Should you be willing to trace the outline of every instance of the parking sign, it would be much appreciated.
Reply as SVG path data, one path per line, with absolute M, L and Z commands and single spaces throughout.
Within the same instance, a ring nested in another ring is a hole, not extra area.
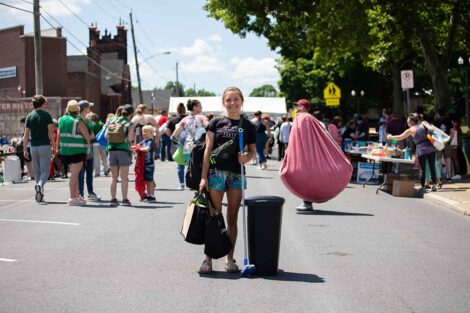
M 402 89 L 410 89 L 414 88 L 414 84 L 413 71 L 411 70 L 402 70 L 401 73 L 401 85 Z

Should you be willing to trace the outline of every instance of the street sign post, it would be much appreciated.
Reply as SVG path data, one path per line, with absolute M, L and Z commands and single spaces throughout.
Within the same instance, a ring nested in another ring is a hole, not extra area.
M 408 116 L 410 113 L 410 102 L 409 89 L 415 88 L 414 87 L 414 82 L 413 71 L 411 70 L 402 70 L 401 73 L 401 83 L 402 89 L 406 90 L 407 98 L 406 110 Z
M 335 107 L 340 105 L 341 91 L 341 90 L 337 85 L 332 82 L 330 82 L 326 87 L 323 92 L 324 94 L 324 98 L 327 106 Z

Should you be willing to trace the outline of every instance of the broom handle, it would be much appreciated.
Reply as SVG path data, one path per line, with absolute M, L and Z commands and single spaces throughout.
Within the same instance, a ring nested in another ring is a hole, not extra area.
M 242 202 L 243 224 L 244 246 L 244 266 L 248 265 L 248 251 L 247 244 L 248 246 L 247 225 L 247 219 L 245 205 L 244 183 L 244 166 L 245 165 L 241 164 L 241 180 Z M 243 153 L 244 143 L 243 133 L 243 129 L 239 128 L 238 130 L 239 134 L 239 147 L 240 153 Z

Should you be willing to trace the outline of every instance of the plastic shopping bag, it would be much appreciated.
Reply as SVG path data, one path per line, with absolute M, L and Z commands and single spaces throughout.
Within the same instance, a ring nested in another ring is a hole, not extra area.
M 96 140 L 100 145 L 101 146 L 105 148 L 107 146 L 108 142 L 108 141 L 105 136 L 105 135 L 107 128 L 105 125 L 98 133 L 96 136 Z
M 288 190 L 300 198 L 317 203 L 325 202 L 337 196 L 347 185 L 351 179 L 352 171 L 352 166 L 350 162 L 320 123 L 312 115 L 303 112 L 296 117 L 292 126 L 287 151 L 280 169 L 281 180 Z

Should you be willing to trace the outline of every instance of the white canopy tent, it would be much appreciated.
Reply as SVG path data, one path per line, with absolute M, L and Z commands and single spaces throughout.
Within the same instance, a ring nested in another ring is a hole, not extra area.
M 275 97 L 245 97 L 244 103 L 242 109 L 246 114 L 252 114 L 257 111 L 275 116 L 279 116 L 287 113 L 286 108 L 286 102 L 285 98 Z M 222 105 L 222 99 L 221 95 L 216 97 L 170 97 L 169 113 L 176 113 L 177 105 L 181 102 L 186 104 L 189 99 L 196 99 L 200 101 L 202 105 L 203 113 L 212 113 L 216 115 L 225 111 Z

